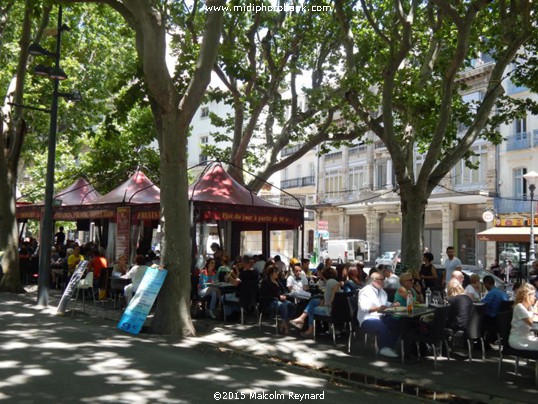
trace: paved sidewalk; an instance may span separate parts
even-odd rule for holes
[[[301,339],[296,330],[291,336],[276,336],[274,323],[264,322],[261,331],[258,327],[254,316],[247,316],[244,327],[236,322],[225,324],[221,321],[208,319],[195,320],[195,324],[199,337],[188,339],[191,344],[210,344],[222,350],[228,350],[248,356],[259,356],[283,363],[289,363],[303,368],[306,373],[313,370],[333,375],[336,380],[349,380],[356,383],[369,385],[392,391],[402,391],[427,399],[435,399],[447,402],[493,402],[497,403],[514,402],[536,402],[538,390],[534,386],[534,362],[526,365],[524,360],[520,362],[520,375],[514,375],[513,358],[505,359],[501,381],[497,377],[498,352],[490,351],[482,361],[480,351],[474,351],[472,363],[467,359],[465,350],[449,361],[444,358],[439,359],[436,371],[433,366],[433,358],[427,358],[418,363],[402,365],[400,359],[391,359],[375,356],[372,344],[365,346],[361,337],[357,337],[353,343],[351,356],[346,352],[347,336],[342,336],[338,341],[338,347],[333,347],[332,338],[326,335],[320,336],[317,341]],[[115,327],[121,316],[121,311],[112,309],[112,302],[97,303],[97,308],[87,301],[86,313],[81,312],[82,307],[79,303],[73,318],[92,317],[109,320],[110,327]],[[50,302],[52,307],[59,299],[59,292],[52,290]],[[35,300],[35,291],[26,295],[26,299]],[[72,316],[68,310],[66,317]],[[73,306],[71,302],[67,310]]]

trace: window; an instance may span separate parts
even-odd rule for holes
[[[295,179],[296,178],[301,178],[302,176],[302,167],[299,163],[299,165],[297,165],[295,169],[296,173]]]
[[[288,168],[285,168],[283,172],[283,176],[282,178],[284,181],[289,179],[289,172]]]
[[[363,166],[356,166],[354,167],[350,167],[349,172],[349,186],[350,190],[355,191],[362,189],[367,187],[366,178],[366,174]]]
[[[378,163],[375,166],[375,173],[376,177],[375,179],[376,189],[380,189],[385,187],[387,184],[387,163],[385,160],[384,162]]]
[[[315,168],[315,164],[312,162],[310,162],[309,165],[309,176],[314,177],[316,174]]]
[[[463,159],[456,164],[454,169],[453,184],[456,186],[464,186],[478,185],[484,183],[486,179],[486,173],[487,169],[486,162],[486,156],[485,152],[479,147],[472,150],[478,154],[477,156],[473,156],[469,159],[473,165],[477,165],[476,169],[467,167]]]
[[[527,172],[527,168],[518,168],[513,170],[513,174],[514,194],[516,198],[526,199],[527,190],[527,186],[526,181],[523,177]]]
[[[523,118],[515,120],[515,134],[521,134],[527,132],[526,118]]]
[[[203,145],[207,145],[209,142],[209,136],[201,136],[200,139],[200,143]]]
[[[341,187],[341,179],[338,170],[333,170],[327,172],[325,176],[325,192],[330,199],[337,198],[339,195]]]
[[[201,118],[205,118],[209,117],[209,107],[207,106],[202,106],[200,110],[200,116]]]

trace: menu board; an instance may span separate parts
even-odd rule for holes
[[[57,314],[62,316],[65,312],[68,304],[73,295],[76,288],[77,283],[79,282],[87,268],[89,261],[86,260],[79,262],[79,263],[73,274],[70,279],[68,284],[65,289],[57,308]]]
[[[129,257],[130,249],[130,231],[131,207],[117,207],[116,226],[116,260],[122,255]]]
[[[139,333],[153,305],[165,279],[167,274],[167,270],[149,267],[146,272],[135,294],[129,303],[122,316],[118,324],[118,328],[129,333],[135,334]]]

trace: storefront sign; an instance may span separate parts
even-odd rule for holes
[[[328,231],[329,229],[329,225],[328,221],[318,221],[318,226],[317,226],[319,231]]]
[[[225,220],[246,222],[267,223],[273,223],[286,224],[291,223],[291,218],[281,215],[268,215],[258,214],[236,213],[229,213],[223,212],[216,215],[220,217],[218,220]]]
[[[130,246],[130,225],[131,207],[118,207],[117,210],[116,241],[116,258],[118,259],[120,255],[124,254],[129,258]]]
[[[485,210],[482,216],[483,220],[487,223],[492,222],[494,218],[494,213],[488,210],[486,212]]]
[[[507,218],[505,219],[497,219],[495,222],[495,226],[500,227],[520,227],[525,226],[526,219],[524,218]]]
[[[134,296],[125,310],[118,324],[118,328],[128,333],[137,334],[139,333],[153,305],[167,275],[167,270],[149,267],[147,270]]]

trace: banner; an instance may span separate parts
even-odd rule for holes
[[[70,279],[68,284],[65,289],[57,308],[57,315],[64,315],[68,304],[71,299],[76,288],[77,283],[79,282],[87,268],[89,261],[85,260],[80,262]]]
[[[129,258],[130,248],[130,236],[131,222],[130,224],[131,208],[129,207],[118,207],[117,210],[116,238],[116,244],[115,248],[116,252],[116,261],[119,257],[124,254]]]
[[[134,296],[129,303],[123,314],[117,327],[121,330],[130,333],[135,334],[139,333],[146,319],[167,275],[167,270],[149,267],[146,272]]]

